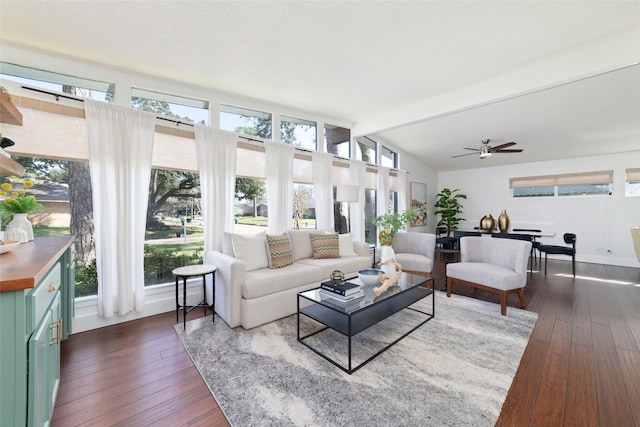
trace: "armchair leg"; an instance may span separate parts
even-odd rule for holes
[[[452,279],[450,276],[447,280],[447,297],[449,297],[451,296],[452,288]]]
[[[522,308],[526,310],[527,306],[523,289],[519,289],[518,291],[518,295]]]
[[[505,316],[507,308],[506,309],[507,296],[507,292],[503,291],[500,293],[501,309],[501,315]]]

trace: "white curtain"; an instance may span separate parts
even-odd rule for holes
[[[366,176],[366,163],[359,161],[352,160],[350,163],[350,185],[358,185],[358,202],[351,202],[349,206],[350,210],[350,224],[351,232],[354,241],[365,242],[365,226],[364,222],[365,218],[364,212],[365,204],[365,196],[364,196]]]
[[[205,251],[216,250],[220,251],[222,247],[222,239],[224,231],[233,232],[234,222],[234,207],[237,149],[237,137],[234,133],[196,124],[195,131],[198,164],[200,174],[201,202],[205,234]]]
[[[397,177],[397,183],[398,189],[397,187],[398,201],[398,209],[400,212],[405,211],[408,207],[408,200],[407,193],[408,195],[407,175],[406,171],[399,170]]]
[[[389,203],[390,181],[390,175],[389,177],[390,168],[381,166],[378,169],[377,179],[376,216],[383,215],[389,211]]]
[[[333,155],[314,151],[312,155],[314,195],[316,220],[316,228],[319,230],[329,229],[334,230],[334,209],[333,196],[332,171]]]
[[[98,281],[98,306],[100,316],[107,318],[115,314],[123,315],[133,310],[140,312],[144,307],[144,245],[148,196],[155,125],[155,114],[86,99],[84,104],[88,130],[89,157],[93,195],[94,219]]]
[[[266,168],[266,181],[268,212],[268,225],[267,232],[270,234],[280,234],[291,228],[293,211],[293,169],[294,147],[290,145],[282,143],[265,142]]]

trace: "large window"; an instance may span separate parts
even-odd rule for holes
[[[295,183],[293,191],[293,218],[292,229],[316,228],[316,222],[314,196],[314,186],[309,184]]]
[[[235,219],[234,232],[242,234],[252,234],[265,229],[268,224],[268,212],[266,200],[266,181],[260,178],[238,177],[236,179],[234,210],[235,208]]]
[[[153,168],[151,172],[146,219],[146,223],[144,268],[145,272],[145,286],[167,283],[173,281],[172,269],[185,265],[202,263],[204,248],[204,232],[200,204],[199,174],[188,170]],[[133,108],[151,112],[172,120],[206,124],[208,120],[208,102],[166,94],[133,88],[131,103]]]
[[[367,137],[358,137],[357,140],[357,159],[372,164],[377,164],[377,142]]]
[[[350,141],[350,135],[351,137],[350,129],[326,124],[324,128],[324,136],[327,152],[343,158],[351,158]]]
[[[317,126],[315,122],[286,116],[281,116],[281,141],[290,144],[309,150],[317,150]]]
[[[209,124],[209,105],[208,101],[201,100],[136,88],[132,88],[131,95],[131,106],[134,108],[155,113],[163,117],[194,123],[205,124]]]
[[[272,114],[270,113],[225,105],[222,105],[220,115],[220,129],[241,133],[246,135],[257,136],[268,140],[272,140]]]
[[[51,72],[4,62],[0,62],[0,77],[9,80],[24,84],[28,86],[57,92],[68,93],[72,95],[97,100],[109,102],[113,102],[115,86],[114,84],[95,80]]]
[[[613,170],[599,171],[525,177],[511,178],[510,183],[513,193],[513,197],[537,197],[606,195],[610,194],[613,177]]]

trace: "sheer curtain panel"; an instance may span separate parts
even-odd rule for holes
[[[89,157],[93,195],[94,218],[98,282],[98,303],[99,315],[108,318],[116,314],[123,315],[134,310],[143,311],[145,298],[144,281],[144,245],[148,196],[155,125],[155,114],[85,99],[85,111],[88,129]]]
[[[316,228],[319,230],[329,229],[334,230],[334,214],[333,191],[332,181],[333,159],[332,155],[315,151],[312,153],[313,173],[314,196],[316,219]]]
[[[378,169],[377,180],[377,187],[376,210],[376,216],[382,215],[386,213],[390,210],[389,207],[390,179],[389,173],[390,169],[387,167],[380,166]]]
[[[267,232],[270,234],[280,234],[291,228],[293,211],[293,167],[294,149],[291,145],[280,143],[265,142],[266,166],[266,181],[268,212],[268,225]]]
[[[350,185],[358,185],[358,202],[350,204],[350,217],[351,231],[354,241],[365,242],[365,217],[364,213],[365,203],[365,197],[364,193],[366,180],[366,163],[359,161],[352,160],[350,163]]]
[[[237,137],[234,133],[212,128],[207,126],[195,125],[195,132],[198,162],[200,174],[201,200],[205,234],[205,251],[222,250],[222,239],[224,231],[233,232],[234,222],[234,207],[237,149]]]
[[[408,190],[407,179],[407,172],[400,170],[397,173],[397,187],[398,205],[398,209],[400,212],[405,211],[408,207],[408,199],[407,194]]]

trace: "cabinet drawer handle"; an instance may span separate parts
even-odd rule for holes
[[[48,292],[52,292],[56,291],[57,287],[58,286],[54,283],[50,283],[52,284],[49,284],[48,288]]]

